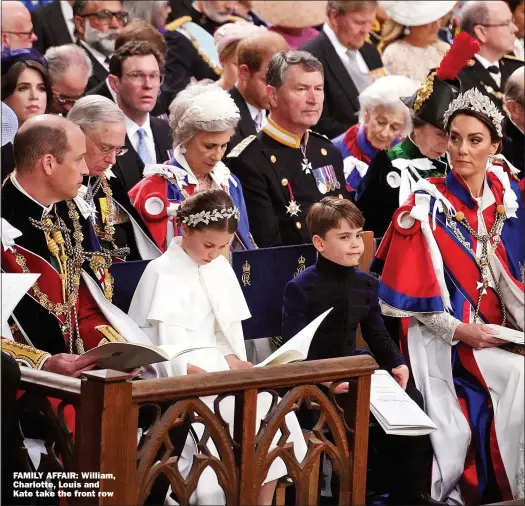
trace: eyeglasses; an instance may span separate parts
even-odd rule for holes
[[[53,95],[56,97],[58,102],[62,105],[69,105],[73,106],[82,96],[76,97],[65,97],[61,95],[61,94],[54,91],[53,90]]]
[[[505,22],[494,24],[480,24],[481,26],[488,27],[503,27],[510,28],[514,23],[514,22],[511,18],[511,20]]]
[[[95,16],[100,22],[104,24],[110,24],[114,16],[120,24],[125,25],[129,22],[129,13],[124,11],[114,12],[107,10],[103,10],[97,13],[85,14],[79,15],[79,17],[88,17]]]
[[[25,37],[29,39],[33,37],[34,33],[34,31],[32,30],[28,32],[23,32],[5,31],[4,29],[3,33],[12,34],[14,34],[20,37],[24,36]]]
[[[91,139],[91,140],[97,147],[103,156],[108,156],[114,152],[115,156],[119,156],[123,155],[128,152],[128,147],[116,147],[104,145],[97,142],[86,132],[84,132],[85,135]]]
[[[140,72],[132,72],[130,73],[124,73],[121,75],[128,77],[131,82],[136,85],[142,85],[146,84],[148,78],[153,85],[161,85],[164,80],[164,75],[160,73],[156,72],[151,74],[147,74]]]

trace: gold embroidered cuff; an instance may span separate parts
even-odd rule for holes
[[[1,345],[1,350],[7,353],[21,365],[36,369],[40,369],[47,358],[51,357],[51,355],[45,351],[39,350],[31,346],[23,344],[10,340],[2,340]]]
[[[98,346],[111,342],[127,342],[127,340],[116,331],[112,326],[106,325],[96,326],[96,330],[101,334],[102,334],[103,338],[98,344]]]

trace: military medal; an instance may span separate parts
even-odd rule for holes
[[[303,172],[306,174],[310,174],[313,169],[312,170],[312,165],[310,161],[308,159],[306,155],[306,144],[301,144],[300,148],[303,155],[302,168]]]
[[[330,190],[330,184],[326,177],[326,175],[323,170],[323,168],[318,168],[313,170],[313,173],[319,192],[324,195],[325,194]]]
[[[288,188],[290,199],[289,205],[285,206],[286,208],[286,213],[292,216],[297,216],[301,212],[300,205],[296,202],[290,185],[288,179],[284,178],[281,181],[281,185]]]
[[[297,204],[295,200],[291,199],[289,204],[286,208],[286,212],[292,216],[297,216],[300,211],[300,205]]]

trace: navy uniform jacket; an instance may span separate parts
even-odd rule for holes
[[[398,348],[391,338],[383,322],[378,301],[378,280],[355,267],[345,267],[326,259],[319,253],[316,265],[309,267],[287,284],[283,299],[282,336],[284,341],[289,340],[315,318],[332,307],[334,308],[320,325],[312,341],[307,360],[327,359],[354,355],[356,350],[356,332],[359,324],[363,336],[380,367],[389,370],[406,363]]]
[[[343,161],[339,151],[326,137],[311,131],[307,131],[306,155],[311,167],[308,174],[302,167],[304,158],[301,148],[301,139],[279,127],[269,118],[263,129],[257,136],[250,136],[239,144],[227,155],[226,163],[230,169],[239,179],[243,188],[248,214],[250,229],[256,243],[260,247],[269,247],[300,244],[311,242],[305,221],[309,207],[326,196],[348,198],[343,169]],[[335,189],[328,189],[317,183],[316,176],[323,178],[328,175]],[[299,208],[288,211],[292,195]]]

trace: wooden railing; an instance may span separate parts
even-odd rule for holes
[[[286,464],[289,478],[296,485],[295,503],[303,505],[317,505],[322,454],[329,456],[333,470],[339,477],[338,504],[365,504],[370,387],[370,376],[378,366],[369,355],[276,366],[145,381],[130,381],[125,374],[107,370],[87,372],[81,380],[22,368],[22,388],[26,394],[18,401],[25,407],[20,412],[35,408],[52,429],[47,443],[49,461],[54,459],[55,469],[78,472],[79,481],[85,472],[101,473],[115,477],[99,480],[86,477],[85,482],[98,481],[95,497],[77,497],[68,500],[72,504],[125,505],[144,504],[156,479],[163,474],[180,504],[187,504],[202,472],[209,465],[214,470],[223,489],[228,504],[255,505],[261,485],[273,460],[280,457]],[[305,434],[308,450],[303,462],[297,462],[292,446],[282,436],[277,446],[272,446],[276,433],[289,434],[284,417],[300,408],[317,412],[319,417],[313,430]],[[198,444],[199,454],[185,479],[179,472],[173,445],[172,431],[190,423],[202,423],[206,428]],[[259,392],[269,392],[273,397],[272,407],[256,433],[256,401]],[[233,436],[227,424],[217,413],[218,402],[229,396],[234,396],[235,416]],[[64,417],[71,404],[75,411],[75,435],[67,432]],[[336,395],[332,391],[339,382],[349,380],[349,393]],[[215,414],[199,397],[216,395]],[[317,385],[325,382],[334,382],[326,395]],[[210,441],[214,443],[219,459],[206,449]],[[139,426],[144,434],[137,445]],[[52,408],[47,396],[56,398]],[[276,396],[279,388],[282,397]]]

